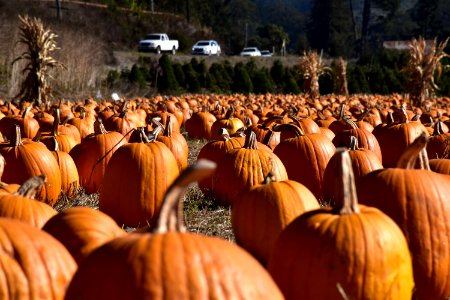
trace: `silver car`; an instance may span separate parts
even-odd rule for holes
[[[201,40],[196,43],[192,48],[192,54],[195,55],[210,55],[208,56],[215,55],[220,56],[221,52],[221,49],[219,44],[214,40]]]
[[[240,56],[261,56],[261,54],[260,50],[256,47],[246,47],[241,51]]]

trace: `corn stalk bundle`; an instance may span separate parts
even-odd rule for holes
[[[438,79],[441,74],[444,67],[441,61],[443,58],[449,56],[443,51],[447,45],[449,38],[439,43],[438,43],[436,37],[428,47],[424,37],[419,37],[418,39],[414,39],[408,44],[410,57],[407,65],[404,70],[408,77],[407,87],[414,105],[421,106],[427,98],[432,96],[439,89],[435,82],[435,74]]]
[[[299,66],[303,77],[306,81],[305,82],[305,87],[311,97],[314,98],[320,96],[319,85],[319,77],[326,73],[328,73],[331,69],[325,65],[322,59],[322,56],[315,51],[309,50],[308,52],[304,52],[303,56],[300,58],[300,62]]]
[[[340,57],[335,61],[334,73],[335,93],[339,95],[348,95],[347,71],[347,62],[344,58]]]
[[[27,101],[34,101],[37,105],[46,101],[52,92],[48,84],[51,78],[50,70],[56,67],[64,66],[58,62],[51,56],[52,52],[58,49],[56,45],[55,39],[57,35],[50,31],[45,29],[40,19],[19,16],[20,22],[19,28],[20,30],[20,37],[17,43],[23,43],[26,47],[23,53],[12,62],[14,63],[21,60],[28,61],[21,72],[26,76],[21,85],[20,92],[14,97]]]

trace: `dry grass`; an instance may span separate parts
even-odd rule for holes
[[[230,208],[218,206],[212,197],[205,197],[196,184],[188,189],[185,197],[184,208],[186,225],[189,231],[206,235],[220,237],[230,241],[234,241],[234,237],[231,225],[231,212]],[[73,197],[69,197],[66,195],[61,195],[58,202],[55,207],[56,210],[61,211],[76,206],[87,206],[98,210],[99,204],[99,194],[86,194],[82,188],[78,189]],[[190,164],[194,163],[200,150],[207,141],[187,139],[189,148],[189,155],[188,160]],[[127,228],[128,232],[134,230]]]

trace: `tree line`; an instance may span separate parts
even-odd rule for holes
[[[275,60],[271,67],[257,67],[253,58],[244,63],[240,62],[233,65],[228,61],[221,63],[213,63],[208,67],[204,60],[193,58],[190,62],[182,64],[177,62],[172,62],[169,55],[163,55],[157,60],[143,55],[139,62],[130,69],[116,70],[110,71],[106,80],[106,85],[111,89],[120,89],[124,91],[132,89],[134,94],[138,88],[141,94],[159,93],[168,94],[195,93],[254,93],[258,94],[271,93],[280,93],[291,94],[306,93],[305,80],[297,66],[290,67],[286,66],[279,60]],[[393,50],[385,50],[377,55],[371,63],[362,64],[357,62],[349,62],[347,68],[348,93],[353,94],[378,94],[407,93],[407,77],[403,70],[408,60],[407,53]],[[336,84],[332,71],[320,77],[320,94],[324,95],[336,92]],[[450,95],[450,75],[447,71],[436,81],[440,88],[439,95]],[[334,67],[334,61],[330,61],[331,71]]]

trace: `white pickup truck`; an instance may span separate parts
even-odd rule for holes
[[[175,54],[178,49],[179,45],[178,40],[170,40],[167,34],[163,33],[155,33],[151,34],[147,34],[143,40],[139,41],[138,47],[138,51],[142,52],[146,51],[150,51],[159,54],[163,51],[169,51]]]

